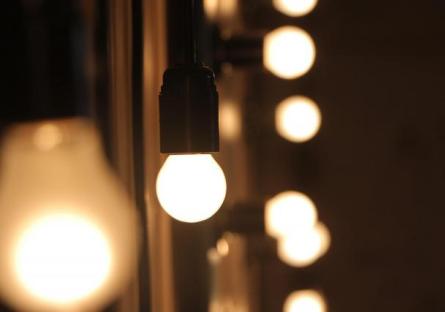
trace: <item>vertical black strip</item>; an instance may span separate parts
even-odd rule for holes
[[[145,175],[144,152],[143,102],[143,6],[143,0],[132,0],[132,93],[133,105],[132,109],[133,129],[133,152],[135,188],[135,198],[141,222],[141,227],[142,241],[140,254],[139,271],[139,311],[147,312],[151,311],[150,302],[149,252],[148,247],[147,213],[145,199]]]

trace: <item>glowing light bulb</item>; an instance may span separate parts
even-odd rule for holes
[[[108,278],[111,268],[111,253],[108,241],[96,225],[90,223],[86,220],[75,215],[63,214],[54,214],[43,217],[32,224],[24,232],[18,243],[15,255],[16,270],[19,280],[31,294],[48,301],[54,301],[62,304],[81,299],[98,289]],[[65,282],[69,280],[69,285]]]
[[[263,62],[265,67],[274,74],[283,79],[292,79],[297,78],[307,73],[314,63],[316,51],[315,45],[310,35],[300,28],[291,26],[283,26],[267,34],[264,39],[263,49],[264,53]]]
[[[321,113],[315,102],[308,98],[303,96],[294,96],[286,99],[277,106],[275,114],[275,124],[277,132],[284,138],[290,141],[298,143],[308,141],[316,135],[321,125]]]
[[[210,20],[214,20],[216,18],[218,11],[219,4],[219,0],[204,0],[203,5],[205,14]]]
[[[0,205],[0,294],[4,300],[19,310],[34,311],[74,311],[97,310],[114,299],[130,279],[137,259],[137,229],[136,216],[123,189],[108,167],[95,129],[87,121],[80,119],[67,119],[15,125],[6,133],[1,151]]]
[[[237,106],[234,102],[225,101],[220,104],[219,109],[219,118],[220,134],[222,138],[228,141],[233,141],[237,139],[240,135],[242,126],[241,115]]]
[[[311,228],[297,230],[293,233],[284,237],[279,238],[278,243],[278,257],[284,262],[292,266],[299,267],[305,267],[312,264],[325,254],[329,248],[330,242],[330,235],[328,230],[324,224],[320,223]]]
[[[172,217],[180,221],[187,222],[197,222],[205,220],[215,214],[222,204],[224,200],[226,192],[226,182],[224,174],[221,168],[210,154],[194,154],[192,155],[170,155],[165,162],[158,175],[156,184],[156,188],[159,201],[166,212]]]
[[[293,191],[287,191],[277,195],[266,202],[265,211],[265,219],[266,231],[269,235],[277,237],[285,236],[289,234],[294,233],[296,229],[305,229],[312,228],[317,221],[317,211],[315,206],[311,199],[302,193]]]
[[[206,16],[211,20],[215,20],[219,18],[228,18],[233,17],[236,13],[238,9],[238,0],[204,0],[203,5]]]
[[[284,14],[294,17],[298,17],[303,16],[311,12],[315,7],[317,3],[317,0],[273,0],[273,4],[276,9]]]
[[[228,241],[224,238],[220,238],[217,242],[216,247],[216,249],[219,255],[223,256],[227,256],[229,252],[230,249]]]
[[[302,290],[300,291],[296,291],[290,294],[287,298],[284,305],[284,312],[327,312],[327,305],[324,298],[318,291],[312,290]]]

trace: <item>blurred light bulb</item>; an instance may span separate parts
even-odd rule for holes
[[[204,8],[204,12],[209,20],[215,20],[219,18],[228,18],[233,17],[236,13],[238,9],[238,0],[204,0],[203,4]]]
[[[265,36],[263,49],[264,51],[263,62],[265,67],[274,74],[279,77],[285,79],[292,79],[297,78],[305,74],[312,66],[315,60],[316,49],[313,41],[309,34],[300,28],[291,26],[284,26],[270,32]]]
[[[204,8],[204,12],[205,12],[208,19],[213,20],[217,17],[219,2],[219,0],[204,0],[203,4]]]
[[[315,206],[311,199],[302,193],[294,191],[286,191],[275,196],[266,202],[265,209],[265,221],[266,231],[269,235],[277,237],[285,236],[293,232],[297,229],[303,229],[312,228],[317,221],[317,211]]]
[[[187,222],[197,222],[205,220],[209,218],[215,214],[221,206],[224,200],[226,192],[226,182],[224,174],[221,168],[210,154],[195,154],[191,155],[170,155],[165,162],[158,175],[156,185],[156,189],[159,201],[166,212],[172,217],[180,221]]]
[[[1,152],[0,207],[0,295],[8,302],[19,310],[33,311],[86,310],[97,310],[112,300],[129,281],[137,259],[137,228],[136,217],[124,191],[108,167],[100,146],[100,142],[93,126],[81,119],[65,119],[52,121],[21,124],[12,127],[5,135]]]
[[[273,4],[275,9],[289,16],[296,17],[304,16],[312,11],[315,7],[317,3],[317,0],[273,0]]]
[[[284,262],[292,266],[299,267],[305,267],[315,262],[326,253],[329,248],[330,242],[330,235],[328,230],[325,225],[321,223],[316,223],[315,227],[297,230],[293,233],[284,237],[279,238],[278,243],[278,257]]]
[[[96,225],[91,223],[86,219],[74,215],[62,214],[52,214],[35,221],[24,232],[19,240],[15,256],[17,274],[20,281],[31,294],[48,301],[52,301],[63,304],[78,300],[97,290],[107,279],[110,273],[111,265],[111,253],[108,241]]]
[[[314,137],[320,128],[321,122],[321,113],[315,102],[308,98],[303,96],[294,96],[286,99],[277,105],[275,116],[275,123],[277,132],[284,138],[290,141],[298,143],[307,141]]]
[[[241,118],[239,110],[236,104],[232,102],[225,101],[220,104],[219,109],[219,116],[220,134],[222,138],[228,141],[232,141],[236,139],[240,136],[241,130]]]
[[[318,291],[312,290],[302,290],[300,291],[296,291],[290,294],[287,298],[284,305],[284,312],[327,312],[327,305],[324,298]]]
[[[229,252],[229,245],[228,241],[224,238],[220,238],[217,242],[216,247],[216,249],[219,255],[223,256],[227,256]]]

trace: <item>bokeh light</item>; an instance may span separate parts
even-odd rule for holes
[[[279,238],[278,243],[278,256],[281,260],[289,265],[297,267],[304,267],[312,264],[325,254],[329,248],[331,239],[330,234],[325,225],[319,222],[314,227],[297,230],[293,233],[284,237]]]
[[[300,291],[296,291],[290,294],[287,298],[284,305],[284,312],[327,312],[327,305],[324,298],[318,291],[312,290],[302,290]]]
[[[156,185],[156,189],[159,201],[166,212],[172,217],[180,221],[187,222],[197,222],[205,220],[214,215],[221,206],[224,200],[226,192],[226,182],[224,174],[221,168],[210,154],[194,154],[192,155],[170,155],[167,159],[159,172]]]
[[[229,251],[229,245],[228,241],[225,238],[221,238],[217,241],[216,248],[219,255],[224,256],[228,255]]]
[[[117,297],[132,277],[137,260],[138,226],[135,210],[120,183],[110,169],[103,154],[98,134],[94,126],[84,119],[72,118],[15,124],[6,131],[0,150],[2,161],[0,186],[0,294],[3,300],[18,311],[98,311]]]
[[[314,42],[307,32],[300,28],[292,26],[284,26],[270,32],[265,36],[263,49],[264,51],[263,62],[265,67],[274,74],[279,77],[285,79],[294,79],[302,76],[310,70],[315,60],[316,50]]]
[[[222,101],[219,107],[219,126],[221,138],[225,140],[230,141],[236,140],[240,136],[242,127],[241,116],[238,106],[234,102],[228,101]]]
[[[37,128],[34,134],[33,139],[34,143],[36,147],[42,150],[49,150],[53,148],[62,142],[63,136],[62,138],[62,133],[60,129],[57,125],[50,123],[45,123]]]
[[[31,294],[45,301],[50,301],[60,304],[67,304],[90,295],[105,283],[110,272],[112,263],[111,251],[108,243],[100,229],[94,224],[79,216],[59,214],[47,216],[37,220],[26,229],[18,241],[15,259],[15,266],[18,279]]]
[[[315,136],[319,130],[321,125],[321,113],[315,102],[308,98],[303,96],[294,96],[286,99],[280,103],[278,105],[275,112],[275,124],[278,134],[287,140],[298,143],[304,142],[309,140]]]
[[[286,236],[290,233],[292,233],[297,229],[303,229],[312,228],[317,221],[317,211],[314,203],[309,197],[302,193],[294,191],[286,191],[275,196],[266,202],[265,209],[265,220],[266,232],[270,235],[276,237]]]
[[[273,0],[273,4],[276,10],[280,11],[282,13],[292,17],[298,17],[303,16],[311,12],[315,7],[317,3],[317,0]]]
[[[233,17],[236,13],[238,9],[238,0],[204,0],[203,5],[205,14],[209,20],[215,20],[219,18],[228,18]]]

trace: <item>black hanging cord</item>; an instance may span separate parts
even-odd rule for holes
[[[188,0],[186,4],[185,15],[185,30],[186,34],[185,39],[186,39],[185,58],[185,63],[193,65],[198,63],[197,48],[196,20],[196,0]]]

